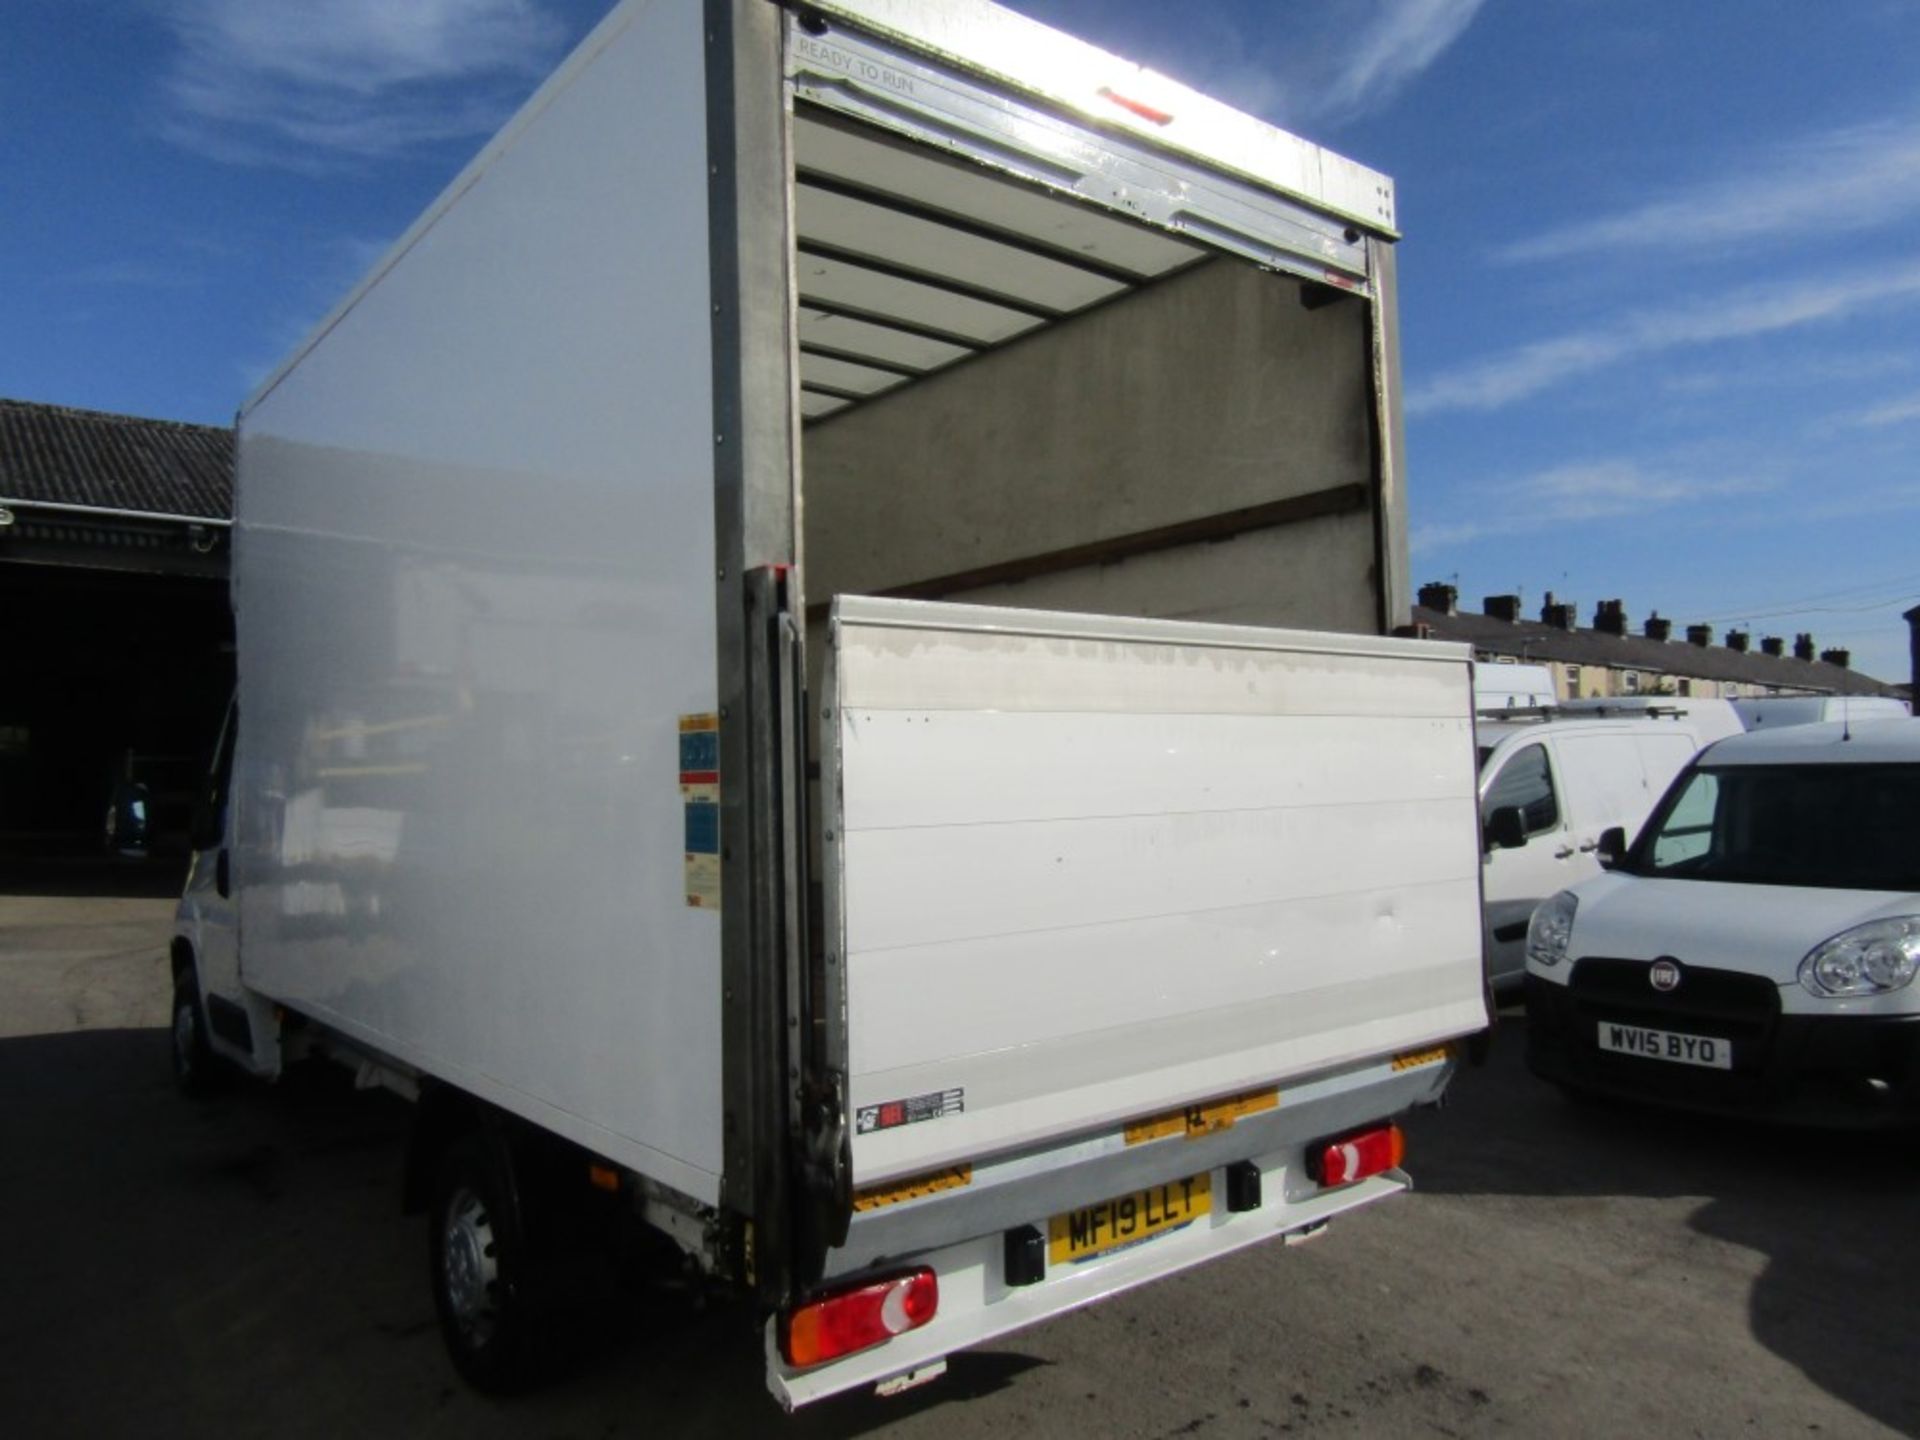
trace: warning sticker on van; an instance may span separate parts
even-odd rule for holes
[[[719,909],[720,899],[720,795],[718,715],[709,713],[679,717],[679,785],[684,815],[684,888],[688,907]]]

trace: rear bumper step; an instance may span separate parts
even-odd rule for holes
[[[856,1388],[877,1386],[924,1371],[952,1354],[1266,1240],[1318,1231],[1335,1215],[1412,1188],[1405,1171],[1394,1170],[1341,1188],[1288,1199],[1287,1191],[1310,1183],[1297,1169],[1303,1157],[1295,1153],[1259,1158],[1266,1201],[1258,1210],[1234,1213],[1221,1206],[1183,1228],[1076,1264],[1050,1266],[1041,1282],[1019,1287],[1005,1283],[1003,1237],[996,1233],[911,1257],[912,1264],[932,1267],[939,1276],[940,1310],[930,1323],[879,1346],[809,1371],[788,1369],[778,1351],[777,1320],[768,1320],[765,1337],[770,1390],[788,1410]],[[1216,1173],[1216,1191],[1224,1185]]]

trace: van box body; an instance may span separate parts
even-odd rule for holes
[[[1398,1168],[1333,1188],[1311,1179],[1310,1147],[1443,1092],[1456,1039],[1484,1027],[1471,683],[1465,647],[1382,637],[1408,618],[1390,181],[1135,66],[983,2],[621,3],[242,411],[234,571],[240,684],[225,841],[198,857],[178,929],[222,1053],[267,1076],[304,1052],[350,1059],[366,1082],[503,1116],[590,1155],[705,1276],[754,1300],[768,1319],[769,1385],[784,1404],[919,1375],[953,1349],[1405,1188]],[[1004,1237],[1131,1195],[1232,1170],[1242,1206],[1135,1249],[1049,1260],[1051,1280],[1008,1288]],[[940,1315],[921,1332],[818,1367],[782,1359],[780,1319],[830,1285],[912,1262],[940,1273]]]

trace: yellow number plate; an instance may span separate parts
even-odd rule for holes
[[[1175,1230],[1211,1212],[1210,1172],[1187,1179],[1172,1182],[1053,1217],[1049,1225],[1049,1262],[1054,1265],[1077,1262]]]

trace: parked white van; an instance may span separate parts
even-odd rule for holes
[[[1778,728],[1831,721],[1864,721],[1907,717],[1911,711],[1907,702],[1888,696],[1808,696],[1769,696],[1735,700],[1731,704],[1744,729]]]
[[[1475,662],[1473,669],[1475,712],[1482,715],[1496,715],[1502,711],[1554,706],[1557,702],[1553,681],[1548,666],[1537,664]]]
[[[1635,833],[1671,781],[1705,744],[1739,728],[1723,700],[1718,712],[1708,709],[1694,715],[1645,712],[1635,715],[1555,716],[1513,721],[1477,721],[1480,762],[1479,790],[1485,843],[1483,874],[1484,939],[1490,981],[1497,992],[1518,989],[1522,979],[1526,930],[1534,909],[1549,895],[1601,873],[1597,855],[1601,834],[1615,827]]]
[[[1920,1123],[1920,847],[1920,720],[1898,719],[1799,726],[1738,736],[1710,747],[1675,783],[1638,839],[1604,875],[1556,896],[1537,910],[1527,943],[1528,1058],[1532,1070],[1569,1088],[1708,1110],[1862,1126]],[[1601,848],[1614,855],[1625,838],[1615,835]]]

